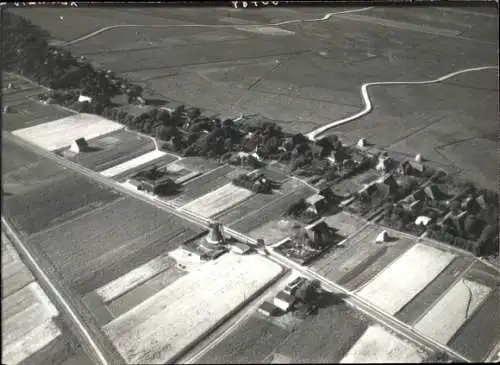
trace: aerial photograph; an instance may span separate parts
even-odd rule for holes
[[[1,49],[2,193],[1,239],[2,279],[2,365],[241,364],[264,363],[437,363],[500,362],[500,290],[498,162],[499,112],[499,8],[495,1],[421,6],[346,5],[294,6],[276,1],[230,1],[214,4],[124,5],[63,3],[41,6],[22,3],[0,4]]]

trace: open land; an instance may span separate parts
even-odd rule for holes
[[[425,313],[435,302],[439,300],[444,293],[467,271],[473,261],[471,257],[457,256],[447,267],[412,300],[403,307],[396,315],[397,318],[408,324],[414,324],[418,319],[422,317]]]
[[[500,313],[498,309],[500,305],[500,298],[498,289],[494,289],[483,304],[469,320],[465,322],[459,330],[455,334],[448,344],[453,349],[467,356],[474,361],[484,361],[485,357],[491,352],[500,339],[500,334],[498,330],[500,326]]]
[[[262,24],[287,20],[320,18],[327,12],[340,12],[346,9],[254,9],[251,14],[244,9],[171,9],[167,10],[121,9],[111,14],[111,9],[80,9],[78,13],[62,9],[63,21],[53,21],[54,13],[49,9],[23,9],[23,15],[48,30],[55,39],[68,41],[85,35],[102,27],[118,24],[168,25],[201,23],[226,26],[223,28],[118,28],[87,38],[68,47],[74,54],[87,56],[100,66],[122,73],[153,90],[160,96],[228,115],[259,113],[278,120],[291,131],[307,132],[325,123],[357,112],[361,106],[359,88],[363,83],[381,81],[430,80],[464,68],[498,64],[498,39],[495,35],[499,24],[494,7],[483,11],[440,7],[417,9],[409,16],[404,9],[376,7],[355,13],[333,15],[329,20],[269,26],[256,32],[240,24]],[[430,159],[436,159],[453,169],[455,164],[464,169],[462,174],[496,189],[496,170],[491,157],[496,130],[498,89],[494,70],[459,75],[443,84],[375,87],[370,90],[375,110],[370,114],[350,124],[339,127],[336,132],[354,140],[371,135],[372,142],[413,156],[425,147]],[[470,141],[478,144],[474,154],[463,157],[463,149],[449,143],[463,144]],[[443,52],[448,55],[445,63],[442,58]],[[424,54],[427,62],[420,61]]]
[[[358,295],[376,305],[392,315],[396,313],[422,290],[444,269],[448,266],[453,259],[454,255],[420,244],[416,244],[358,291]]]
[[[119,198],[119,194],[101,186],[76,173],[67,170],[53,162],[21,147],[4,136],[2,157],[4,194],[3,209],[4,213],[20,233],[30,235],[41,231],[52,225],[57,224],[93,209],[107,204]],[[74,190],[82,192],[74,195]]]
[[[350,290],[357,289],[372,279],[386,268],[390,264],[396,260],[410,248],[415,244],[415,240],[409,238],[394,231],[388,231],[391,241],[383,244],[374,244],[375,240],[378,234],[384,229],[377,225],[370,224],[351,235],[346,235],[348,237],[342,245],[335,247],[316,262],[312,264],[312,268],[327,278],[344,286]],[[357,224],[356,220],[353,221]]]
[[[33,127],[42,124],[70,116],[74,114],[64,109],[59,108],[53,105],[47,105],[31,100],[27,100],[23,98],[22,102],[10,106],[11,110],[10,112],[2,115],[2,130],[13,131]],[[2,103],[6,104],[5,99]]]
[[[183,206],[182,209],[189,210],[204,217],[209,218],[226,210],[237,204],[242,202],[255,194],[247,189],[236,186],[231,183],[229,183]]]
[[[149,152],[155,149],[153,141],[150,139],[128,131],[120,130],[87,141],[92,151],[76,154],[73,156],[65,156],[70,160],[95,171],[102,171]],[[64,151],[59,152],[64,154]]]
[[[272,319],[268,318],[256,313],[232,333],[202,357],[198,363],[269,363],[278,358],[287,358],[292,363],[334,363],[339,362],[370,324],[370,319],[343,303],[336,303],[319,308],[317,315],[300,320],[288,314]]]
[[[79,138],[84,138],[87,140],[113,132],[124,128],[124,126],[96,115],[90,114],[80,113],[39,125],[21,129],[15,130],[13,134],[22,138],[45,149],[52,151],[57,150],[64,147],[68,147],[73,141]]]
[[[130,363],[153,363],[171,361],[187,345],[202,335],[264,286],[281,272],[281,267],[257,255],[241,256],[226,254],[217,260],[206,264],[184,276],[154,296],[105,326],[104,329],[126,361]],[[203,311],[198,307],[203,303]]]
[[[474,311],[478,308],[491,292],[491,288],[481,284],[468,280],[463,279],[458,282],[450,289],[446,293],[414,326],[415,329],[441,343],[447,343],[467,319],[474,314]]]
[[[246,215],[253,211],[261,208],[267,204],[270,203],[276,199],[276,194],[254,194],[242,202],[214,216],[215,220],[216,219],[224,224],[229,224],[243,218]]]
[[[341,363],[420,363],[425,357],[421,350],[416,346],[397,337],[379,325],[375,325],[368,328],[358,341],[349,351],[346,356],[342,359]]]
[[[225,185],[231,182],[231,179],[227,176],[236,169],[228,165],[223,165],[188,182],[183,187],[183,191],[181,195],[173,200],[176,201],[180,204],[186,204]],[[177,163],[182,164],[182,160]]]
[[[100,172],[103,175],[107,177],[113,177],[124,173],[131,169],[139,167],[151,162],[157,161],[159,159],[165,156],[165,152],[154,150],[144,154],[131,159]],[[176,159],[173,158],[172,161]]]
[[[2,363],[15,364],[19,363],[32,364],[57,363],[65,359],[70,353],[69,339],[58,325],[55,320],[59,313],[19,256],[2,231]]]
[[[275,199],[269,203],[239,219],[231,223],[230,226],[234,229],[244,233],[248,233],[254,231],[268,222],[275,220],[279,220],[291,205],[302,198],[306,198],[316,193],[313,189],[299,181],[293,179],[283,184],[279,191],[285,195],[277,195]],[[263,234],[263,232],[258,232],[258,234]],[[261,238],[260,236],[255,238]]]
[[[157,209],[147,204],[131,198],[123,198],[108,205],[53,228],[33,237],[28,242],[29,246],[38,247],[60,273],[64,282],[73,287],[78,292],[84,294],[97,288],[117,278],[130,271],[130,267],[137,267],[166,251],[176,248],[186,241],[195,237],[201,233],[200,229],[177,217]]]

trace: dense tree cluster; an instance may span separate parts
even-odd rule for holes
[[[477,255],[489,255],[498,253],[498,195],[485,189],[476,190],[472,184],[456,180],[452,181],[447,175],[446,179],[440,172],[440,180],[435,179],[434,181],[445,181],[452,186],[464,188],[461,192],[448,199],[439,200],[430,198],[422,193],[421,203],[410,204],[402,202],[398,203],[387,202],[384,206],[384,212],[383,223],[396,229],[408,231],[415,234],[420,234],[426,231],[429,237],[472,252]],[[415,224],[416,219],[421,216],[427,217],[431,219],[427,226]]]

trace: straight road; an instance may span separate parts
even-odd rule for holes
[[[279,255],[271,249],[268,253],[267,257],[276,262],[286,267],[296,270],[305,276],[311,279],[318,279],[326,289],[345,296],[345,301],[349,304],[385,325],[395,332],[427,348],[446,353],[453,358],[465,362],[470,362],[470,360],[460,355],[450,348],[422,335],[406,324],[386,313],[338,285],[321,276],[313,271]],[[44,150],[37,146],[31,144],[9,133],[3,132],[3,137],[21,145],[28,149],[33,151],[38,154],[50,159],[63,166],[71,169],[90,178],[97,182],[154,206],[178,217],[208,229],[209,220],[189,212],[179,210],[167,203],[158,199],[153,199],[140,193],[128,189],[122,186],[115,181],[105,177],[100,174],[66,159],[51,152]],[[226,234],[238,240],[255,246],[257,244],[256,240],[239,232],[233,230],[227,227],[223,227]]]

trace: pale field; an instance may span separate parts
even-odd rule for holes
[[[191,211],[202,216],[209,218],[243,201],[253,195],[254,193],[247,189],[236,186],[232,183],[228,183],[214,191],[190,202],[182,207],[182,209]]]
[[[24,360],[33,354],[41,350],[47,346],[53,341],[61,340],[62,333],[55,323],[51,319],[35,327],[23,337],[17,341],[6,346],[2,345],[2,364],[17,364]]]
[[[466,321],[470,318],[492,290],[490,287],[470,280],[463,279],[455,284],[415,325],[414,328],[425,335],[430,337],[444,344],[450,341],[453,336]]]
[[[120,164],[112,167],[99,173],[107,177],[112,177],[123,173],[131,169],[148,163],[162,157],[166,155],[166,153],[158,150],[153,151],[149,152],[142,155]]]
[[[1,270],[2,278],[2,298],[7,297],[34,281],[34,277],[29,270],[23,263],[17,253],[11,245],[3,232],[2,233],[2,272]]]
[[[456,255],[421,244],[416,244],[359,290],[358,295],[392,315],[396,313],[408,303],[434,279],[441,271],[447,267]]]
[[[110,302],[125,293],[140,285],[173,265],[173,260],[165,254],[151,260],[140,266],[130,271],[126,274],[112,281],[96,290],[96,292],[101,299],[106,303]]]
[[[422,354],[418,347],[395,336],[380,326],[376,325],[368,328],[365,332],[351,348],[340,363],[420,363],[424,360]]]
[[[204,334],[247,299],[279,274],[283,268],[259,255],[242,256],[228,253],[216,260],[205,264],[187,274],[128,312],[104,326],[104,330],[127,363],[164,363],[172,360],[184,348]]]
[[[84,138],[87,140],[101,136],[124,128],[124,126],[96,115],[81,113],[53,121],[26,128],[16,130],[12,132],[15,135],[47,150],[52,151],[69,146],[75,140],[79,138]]]

